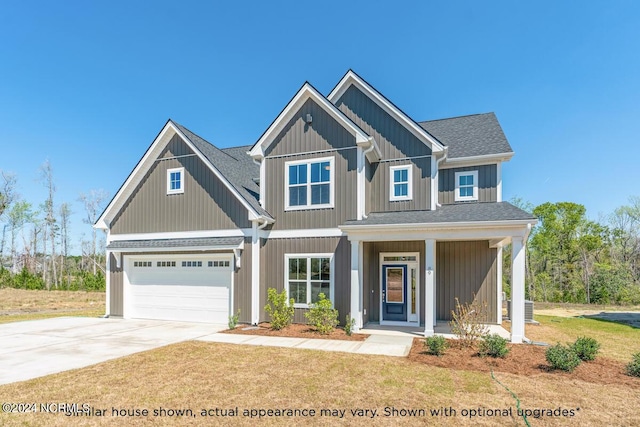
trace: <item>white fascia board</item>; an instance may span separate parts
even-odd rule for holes
[[[513,157],[514,153],[507,153],[473,156],[468,157],[452,158],[447,157],[444,161],[444,163],[440,165],[439,169],[446,169],[470,166],[476,166],[488,164],[494,164],[498,162],[502,162],[509,161]]]
[[[259,233],[261,238],[277,239],[282,238],[297,238],[320,237],[338,237],[347,236],[344,232],[338,228],[323,228],[319,229],[306,229],[284,230],[272,230],[274,231],[264,230]]]
[[[448,241],[491,240],[515,237],[523,238],[526,233],[527,227],[519,226],[514,227],[494,228],[484,228],[480,227],[465,229],[426,229],[422,230],[418,229],[412,230],[407,229],[401,230],[389,230],[385,231],[377,230],[362,230],[351,232],[347,236],[350,241],[412,241],[428,239],[434,239],[438,241]]]
[[[216,251],[231,251],[237,249],[244,249],[244,242],[239,243],[241,244],[236,245],[210,246],[177,247],[164,247],[142,248],[125,248],[111,249],[110,251],[114,253],[118,252],[121,253],[139,253],[162,252],[193,252]]]
[[[132,240],[149,240],[172,239],[204,238],[223,237],[247,237],[251,236],[251,228],[246,228],[242,229],[210,230],[178,232],[139,233],[121,234],[110,234],[107,243],[115,241]]]
[[[351,70],[349,70],[328,96],[328,100],[335,103],[352,84],[369,96],[375,103],[398,121],[417,138],[429,145],[433,153],[441,152],[444,150],[444,146],[400,110],[381,94]]]
[[[371,138],[366,134],[345,115],[336,106],[330,102],[314,88],[309,83],[305,83],[298,92],[256,143],[249,152],[249,155],[257,159],[263,158],[266,150],[273,141],[273,136],[279,133],[297,110],[302,106],[307,99],[312,99],[337,121],[343,125],[355,138],[357,144],[368,143]]]
[[[445,230],[472,229],[476,228],[485,229],[493,229],[506,228],[521,227],[529,225],[534,225],[538,222],[535,218],[530,220],[489,221],[463,222],[424,223],[386,224],[356,225],[345,225],[339,226],[339,229],[348,233],[372,231],[379,232],[394,232],[404,230],[414,230],[417,232],[422,229],[426,231],[433,230]]]

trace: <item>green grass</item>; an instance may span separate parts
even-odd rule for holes
[[[628,361],[633,353],[640,351],[640,329],[618,323],[590,318],[574,317],[563,317],[536,315],[535,319],[540,322],[541,326],[527,326],[526,337],[536,341],[541,341],[553,344],[557,342],[566,343],[575,341],[578,337],[583,336],[594,338],[602,345],[600,354],[617,360]]]
[[[51,312],[39,312],[20,314],[16,314],[0,316],[0,324],[22,321],[46,319],[60,317],[98,317],[104,315],[104,309],[94,309],[90,310],[57,311]]]

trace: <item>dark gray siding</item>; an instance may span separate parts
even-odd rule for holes
[[[160,156],[161,160],[156,161],[113,220],[111,226],[111,234],[162,232],[242,228],[250,228],[247,210],[213,173],[189,148],[176,134]],[[185,192],[181,194],[166,195],[166,172],[169,168],[185,167]]]
[[[366,242],[363,244],[364,260],[363,258],[364,270],[363,274],[364,286],[363,305],[367,311],[367,315],[363,321],[379,322],[380,318],[380,269],[379,254],[382,252],[420,252],[420,258],[420,322],[424,324],[424,304],[425,294],[424,267],[425,246],[424,241],[394,241],[390,242]]]
[[[422,142],[357,88],[351,85],[335,104],[345,114],[369,135],[374,137],[382,153],[382,159],[392,159],[427,155],[431,155],[431,150]]]
[[[430,209],[430,177],[431,161],[429,157],[423,158],[393,162],[383,162],[371,165],[372,173],[369,195],[371,211],[376,212],[414,210],[426,210]],[[391,177],[390,168],[394,166],[406,165],[404,164],[412,164],[412,184],[413,188],[412,195],[412,200],[402,201],[390,201],[390,181]]]
[[[110,267],[109,271],[110,277],[110,290],[109,288],[110,303],[109,312],[111,316],[123,316],[123,273],[122,268],[118,269],[116,265],[116,260],[114,255],[110,253],[110,261],[109,259]]]
[[[244,248],[242,252],[241,261],[241,268],[234,271],[233,279],[234,293],[234,306],[232,315],[236,313],[239,308],[241,310],[239,321],[245,323],[250,323],[251,319],[251,238],[245,238]],[[110,263],[110,314],[113,316],[123,316],[123,269],[116,267],[115,255],[111,254]],[[161,254],[171,255],[172,254],[187,254],[191,253],[199,255],[210,253],[223,253],[223,251],[202,251],[200,252],[162,252]],[[161,253],[155,252],[151,253],[141,252],[134,253],[125,253],[121,256],[136,255],[158,255]],[[121,266],[121,268],[124,264],[124,257]]]
[[[451,320],[451,311],[455,309],[455,298],[457,297],[462,304],[471,302],[475,298],[479,303],[487,302],[488,320],[493,323],[497,322],[496,315],[496,308],[498,303],[496,282],[497,278],[497,250],[488,247],[488,241],[469,241],[465,242],[436,242],[436,278],[437,318],[443,320]]]
[[[269,317],[264,308],[267,303],[267,288],[276,288],[279,293],[283,290],[285,281],[285,254],[334,253],[334,306],[339,312],[339,319],[342,325],[346,316],[350,309],[350,244],[346,237],[336,238],[306,238],[284,239],[271,239],[264,241],[261,250],[260,295],[260,321],[269,321]],[[304,315],[305,309],[296,309],[294,319],[295,323],[307,323]]]
[[[440,204],[455,204],[455,172],[478,170],[478,202],[497,202],[497,167],[494,163],[493,165],[484,165],[468,167],[447,169],[442,169],[438,171],[439,175],[439,192],[438,196]]]
[[[353,148],[334,152],[313,154],[314,155],[280,157],[267,159],[266,164],[267,197],[265,209],[277,218],[272,230],[323,228],[336,227],[348,219],[356,219],[357,181],[357,150]],[[285,211],[285,165],[286,161],[310,159],[320,157],[334,157],[335,178],[334,197],[334,208]]]

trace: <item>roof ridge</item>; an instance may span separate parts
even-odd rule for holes
[[[172,122],[176,124],[176,125],[202,140],[204,142],[208,144],[213,148],[223,154],[231,158],[236,161],[238,161],[239,160],[235,157],[224,151],[213,144],[204,138],[192,131],[188,128],[174,121]]]
[[[428,120],[426,120],[418,122],[419,124],[446,120],[457,119],[467,117],[478,116],[483,115],[496,114],[493,112],[487,112],[483,113],[476,113],[464,115],[448,117],[444,118]]]

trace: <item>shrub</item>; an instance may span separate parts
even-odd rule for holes
[[[345,325],[344,329],[346,334],[351,337],[353,331],[353,327],[355,323],[355,319],[351,317],[349,312],[345,319]]]
[[[288,302],[286,296],[286,291],[284,290],[280,293],[277,292],[275,288],[268,288],[268,303],[265,307],[265,311],[271,315],[271,329],[276,330],[280,330],[291,324],[294,314],[294,300],[292,297]]]
[[[640,377],[640,352],[637,352],[639,353],[635,353],[632,357],[632,360],[626,367],[627,374],[631,376]]]
[[[229,329],[235,329],[239,321],[240,310],[239,308],[237,312],[235,315],[231,315],[229,316],[228,325]]]
[[[444,354],[446,349],[448,348],[448,344],[446,340],[443,336],[434,336],[426,337],[424,344],[427,349],[428,353],[436,356],[440,356]]]
[[[459,339],[461,344],[466,347],[471,347],[476,340],[484,336],[488,333],[487,318],[488,320],[487,305],[484,301],[482,304],[475,301],[475,295],[472,303],[461,304],[456,296],[455,300],[456,304],[456,309],[451,311],[452,317],[450,324],[451,330]]]
[[[600,345],[595,339],[587,337],[579,337],[571,347],[578,357],[583,361],[589,361],[594,360],[600,348]]]
[[[559,369],[564,371],[571,372],[581,363],[581,360],[572,348],[563,345],[559,343],[554,346],[549,347],[546,352],[545,355],[547,361],[553,369]]]
[[[508,354],[510,350],[507,346],[508,340],[502,337],[497,334],[492,334],[487,336],[480,342],[479,347],[479,354],[483,357],[488,356],[496,358],[504,358]]]
[[[317,302],[311,305],[309,310],[305,314],[306,319],[322,334],[330,334],[339,323],[338,316],[338,310],[333,308],[331,301],[326,298],[324,293],[319,293]]]

